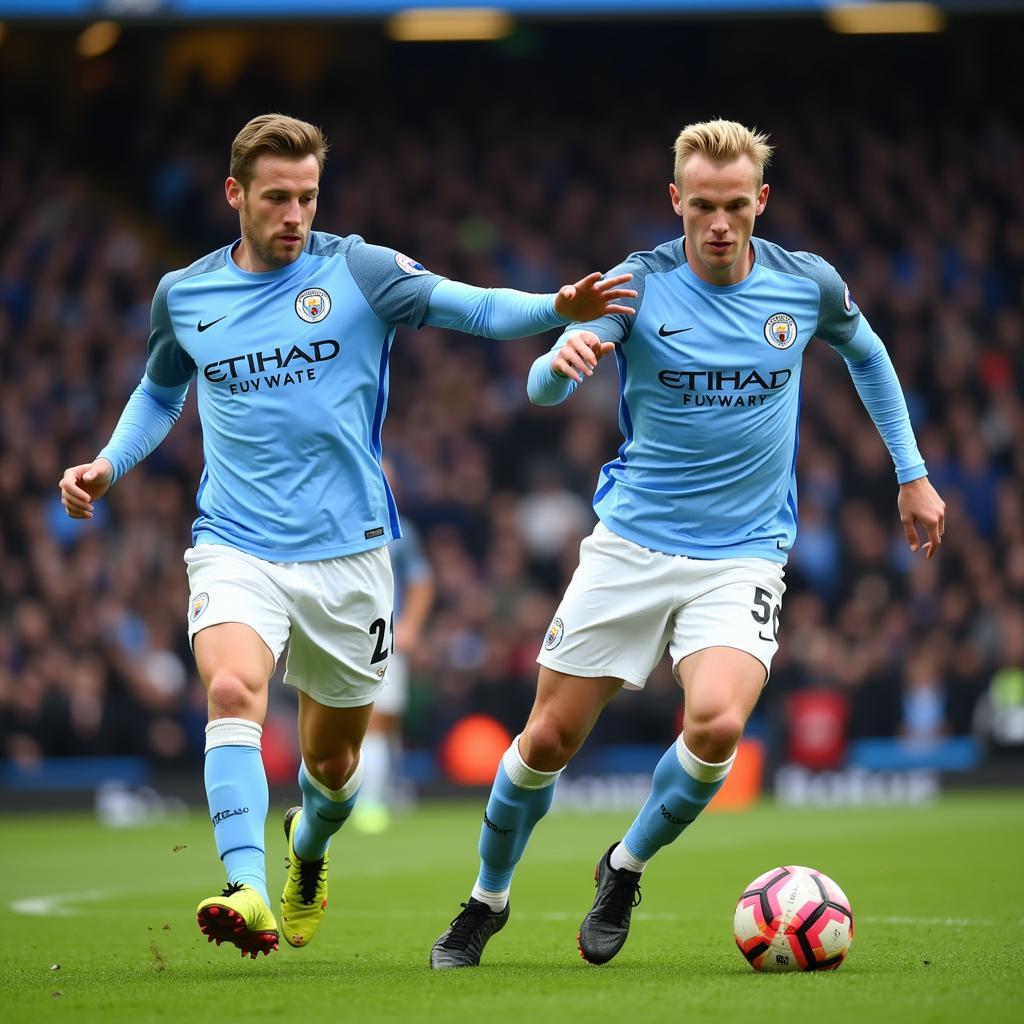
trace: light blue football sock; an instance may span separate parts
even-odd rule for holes
[[[527,766],[519,753],[517,736],[503,756],[498,768],[486,808],[479,843],[481,865],[474,893],[476,899],[485,893],[492,897],[499,893],[501,906],[492,906],[496,911],[503,908],[515,868],[521,858],[534,827],[551,806],[554,794],[554,785],[562,771],[540,772]]]
[[[204,779],[217,851],[225,867],[229,883],[249,885],[258,890],[269,905],[266,881],[264,832],[269,800],[267,782],[261,755],[261,725],[237,717],[213,720],[207,725]]]
[[[363,777],[363,764],[361,758],[349,780],[339,790],[331,790],[310,775],[304,763],[300,764],[298,780],[303,795],[302,810],[293,838],[293,845],[297,856],[304,860],[317,860],[323,857],[327,850],[332,836],[340,829],[349,816],[355,804]]]
[[[646,862],[662,847],[674,841],[705,808],[722,785],[735,759],[735,752],[727,761],[720,763],[704,762],[691,753],[680,735],[675,744],[666,751],[654,771],[650,795],[623,840],[625,847],[636,859]]]

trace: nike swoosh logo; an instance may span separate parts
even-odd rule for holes
[[[207,324],[203,324],[200,320],[197,324],[197,331],[201,333],[225,319],[227,314]]]
[[[665,324],[662,324],[658,332],[661,337],[668,337],[694,329],[691,327],[673,330],[667,330]]]

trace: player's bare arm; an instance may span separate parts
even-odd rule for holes
[[[59,484],[62,504],[72,519],[89,519],[93,517],[93,502],[105,494],[111,485],[113,470],[111,463],[104,457],[90,463],[66,468]]]
[[[926,476],[901,485],[898,498],[898,508],[911,551],[916,553],[921,545],[918,527],[922,527],[928,539],[923,546],[926,558],[933,558],[942,542],[945,529],[945,504]]]
[[[620,287],[633,279],[629,273],[602,279],[601,272],[593,272],[574,284],[562,286],[555,300],[556,313],[568,319],[583,322],[594,320],[604,315],[617,313],[631,315],[635,312],[633,308],[616,303],[616,299],[637,298],[636,290]]]
[[[614,349],[614,343],[602,341],[595,333],[587,331],[575,331],[566,336],[562,347],[558,352],[551,364],[551,369],[556,375],[574,380],[578,383],[582,383],[583,376],[592,376],[599,360]]]

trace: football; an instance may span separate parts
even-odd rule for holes
[[[800,866],[782,866],[763,873],[749,884],[738,901],[734,917],[734,937],[740,951],[755,970],[769,972],[829,970],[839,967],[846,957],[853,939],[854,924],[851,905],[841,888],[828,876],[817,870]]]

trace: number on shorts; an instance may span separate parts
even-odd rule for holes
[[[754,607],[751,611],[752,618],[761,625],[766,625],[770,620],[772,624],[772,637],[766,637],[762,631],[759,635],[761,639],[768,640],[777,639],[779,630],[781,605],[776,603],[773,608],[771,601],[772,593],[764,588],[756,587],[754,594]]]
[[[371,659],[371,664],[376,664],[388,658],[388,650],[385,644],[385,638],[388,625],[385,619],[379,617],[370,624],[368,631],[371,636],[374,636],[376,641],[374,653]],[[391,651],[393,652],[393,628],[392,633]]]

